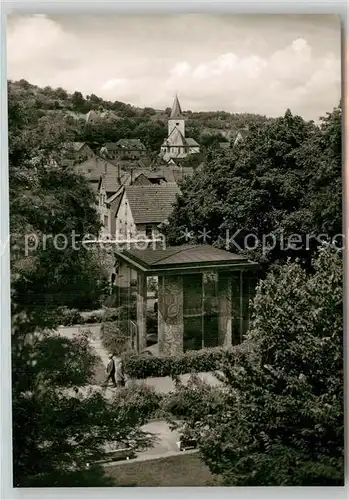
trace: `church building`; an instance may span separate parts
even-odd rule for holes
[[[199,144],[192,138],[185,138],[185,118],[183,115],[179,101],[178,96],[176,95],[168,122],[168,136],[163,143],[161,147],[161,155],[166,162],[172,159],[181,159],[193,153],[199,153],[200,149]]]

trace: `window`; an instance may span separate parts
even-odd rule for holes
[[[108,225],[108,217],[106,214],[104,217],[104,225],[107,229]]]
[[[145,228],[146,237],[151,238],[152,236],[152,225],[146,225]]]

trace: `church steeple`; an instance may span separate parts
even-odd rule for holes
[[[176,93],[170,115],[168,121],[168,137],[164,141],[161,147],[161,155],[166,161],[171,158],[184,158],[189,154],[199,152],[199,144],[194,139],[185,137],[185,118],[182,112],[177,93]]]
[[[184,118],[182,112],[178,97],[178,95],[176,94],[172,108],[170,116],[170,119],[182,119]]]

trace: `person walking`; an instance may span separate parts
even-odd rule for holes
[[[117,386],[120,387],[125,387],[126,383],[125,376],[123,368],[123,364],[121,360],[120,360],[117,367],[116,374]]]
[[[113,354],[109,354],[109,360],[108,364],[106,368],[106,372],[107,376],[105,381],[103,385],[106,386],[107,386],[110,379],[111,379],[112,382],[114,387],[117,387],[115,376],[116,370],[115,363],[114,359]]]

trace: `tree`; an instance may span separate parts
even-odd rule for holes
[[[309,265],[312,254],[321,243],[315,238],[307,240],[307,235],[324,233],[323,224],[330,239],[340,231],[341,211],[341,173],[340,169],[341,111],[337,108],[319,127],[287,111],[283,117],[264,122],[260,125],[250,126],[248,138],[229,150],[221,151],[208,150],[202,167],[182,184],[180,197],[170,218],[167,237],[170,243],[178,243],[186,228],[198,236],[204,227],[211,237],[210,243],[219,245],[237,253],[243,253],[267,267],[273,263],[283,263],[289,257],[303,259],[305,265]],[[336,194],[330,201],[330,192]],[[292,239],[296,233],[298,240]]]
[[[61,337],[53,332],[60,322],[59,313],[62,306],[86,307],[98,304],[104,292],[103,269],[93,253],[82,246],[75,250],[70,239],[74,231],[82,237],[89,233],[97,236],[100,224],[94,201],[94,196],[86,180],[71,168],[61,166],[65,154],[62,145],[69,139],[63,127],[54,127],[45,135],[40,122],[30,106],[19,101],[9,93],[9,146],[11,253],[12,332],[12,377],[14,486],[98,486],[106,483],[102,469],[95,465],[95,461],[103,456],[105,443],[133,440],[138,448],[150,444],[150,438],[140,429],[158,402],[152,391],[140,390],[122,391],[111,402],[98,393],[91,392],[80,396],[73,389],[91,383],[96,361],[86,334],[69,340]],[[54,241],[57,234],[66,237],[68,241],[62,249],[62,242]]]
[[[343,485],[344,476],[343,356],[342,263],[340,253],[331,247],[321,249],[314,263],[314,274],[310,276],[296,263],[290,262],[277,271],[272,273],[258,286],[250,330],[244,343],[234,351],[227,354],[222,363],[221,389],[199,386],[188,389],[192,394],[181,388],[182,408],[178,403],[178,392],[172,396],[177,403],[170,406],[171,412],[184,414],[184,427],[197,439],[202,456],[212,472],[223,476],[225,485],[264,486],[304,486]],[[196,399],[193,405],[193,393]]]
[[[113,485],[97,462],[104,458],[106,445],[123,443],[127,445],[131,444],[139,450],[152,445],[152,437],[140,428],[159,405],[159,398],[153,391],[142,388],[125,389],[115,394],[112,399],[108,399],[100,392],[92,390],[83,391],[78,388],[90,383],[97,360],[91,351],[87,334],[71,340],[45,333],[40,336],[32,336],[30,343],[14,342],[12,355],[15,368],[13,372],[13,435],[14,487],[97,486]]]
[[[77,91],[76,91],[72,94],[71,99],[73,106],[77,111],[80,111],[84,106],[86,101],[85,100],[81,92]]]

